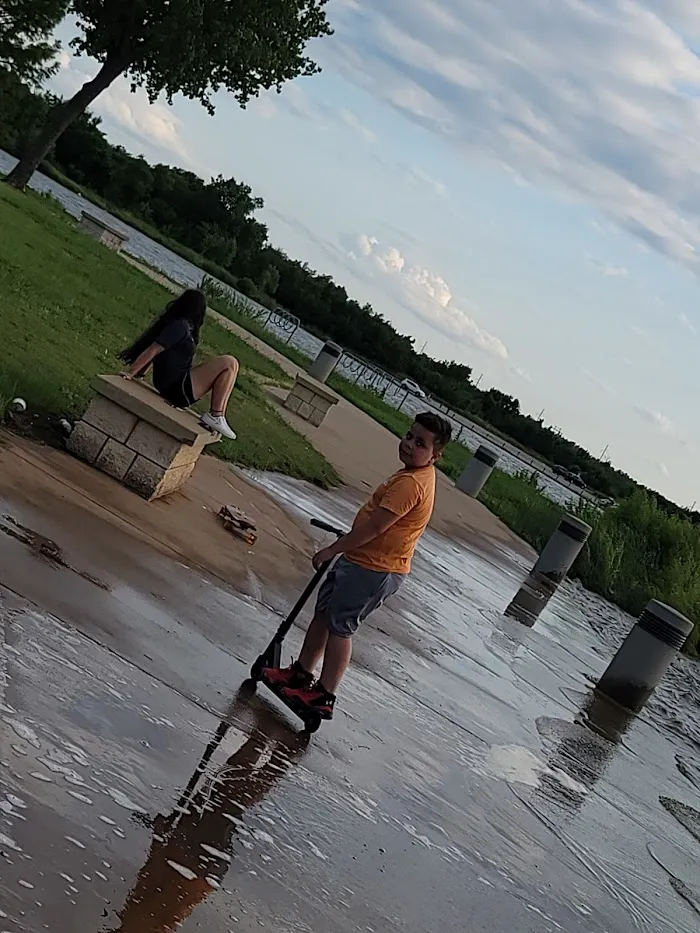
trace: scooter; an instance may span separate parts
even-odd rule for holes
[[[276,632],[268,646],[252,665],[250,672],[250,678],[253,683],[263,682],[279,700],[303,721],[306,732],[311,733],[317,732],[323,720],[319,713],[306,711],[287,699],[282,693],[263,680],[263,671],[267,668],[280,668],[283,642],[301,611],[327,572],[332,562],[332,560],[321,565],[309,581],[293,607]],[[320,520],[312,519],[310,525],[335,535],[338,538],[342,537],[346,532]]]

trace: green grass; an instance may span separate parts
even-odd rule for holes
[[[90,382],[94,374],[119,370],[116,353],[133,339],[172,297],[164,288],[76,229],[77,225],[54,200],[31,193],[22,194],[0,184],[0,398],[25,397],[31,410],[54,421],[56,416],[78,417],[91,397]],[[245,466],[281,471],[326,487],[339,482],[335,469],[299,434],[290,428],[265,397],[260,381],[284,383],[289,380],[280,367],[221,326],[209,321],[204,328],[201,355],[231,353],[241,361],[242,373],[228,413],[241,441],[216,445],[217,455]]]

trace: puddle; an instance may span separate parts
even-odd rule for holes
[[[642,716],[627,717],[597,700],[590,689],[633,620],[572,584],[564,585],[532,631],[502,616],[519,581],[517,561],[499,561],[430,532],[400,595],[362,628],[335,719],[308,742],[267,693],[238,690],[250,662],[280,622],[269,610],[163,558],[150,557],[143,574],[123,571],[111,590],[82,587],[80,597],[61,591],[62,621],[0,589],[0,835],[0,902],[27,932],[76,928],[124,933],[212,933],[240,929],[416,932],[439,925],[442,933],[462,932],[466,914],[475,930],[689,933],[697,927],[698,829],[697,668],[679,660]],[[67,565],[62,548],[5,519],[0,529],[36,554],[36,562],[22,555],[27,595],[50,599],[55,567]],[[355,506],[342,498],[274,476],[264,482],[291,512],[349,522]],[[88,546],[67,532],[59,540],[76,563]],[[105,565],[98,540],[90,542],[90,567]],[[293,655],[302,634],[294,627],[284,650]]]

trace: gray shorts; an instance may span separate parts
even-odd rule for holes
[[[388,598],[397,592],[406,575],[369,570],[353,563],[341,556],[329,572],[320,589],[316,607],[316,612],[322,612],[327,616],[329,632],[342,637],[350,637],[355,634],[361,623]]]

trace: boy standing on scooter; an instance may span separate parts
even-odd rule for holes
[[[265,669],[263,679],[295,704],[326,719],[332,718],[337,689],[351,659],[353,636],[363,621],[397,591],[411,568],[411,562],[416,546],[432,515],[435,495],[435,464],[451,437],[451,425],[447,420],[432,412],[416,415],[414,423],[400,443],[398,453],[404,468],[379,487],[357,515],[350,532],[313,557],[314,569],[338,557],[320,589],[314,616],[307,632],[299,658],[288,669]],[[313,672],[322,658],[321,676],[315,681]]]

